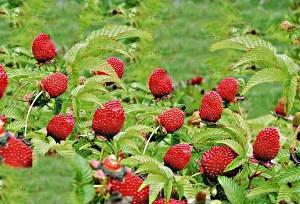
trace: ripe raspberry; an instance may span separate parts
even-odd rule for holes
[[[178,108],[172,108],[162,112],[159,116],[159,122],[165,129],[168,133],[171,133],[176,131],[182,127],[184,123],[184,112]]]
[[[255,158],[262,161],[269,161],[273,159],[277,156],[278,153],[280,148],[279,139],[279,133],[277,129],[276,128],[268,127],[270,128],[266,128],[259,132],[253,145],[253,153]]]
[[[62,114],[57,114],[59,115],[55,115],[49,122],[47,128],[47,134],[54,137],[56,140],[61,141],[59,140],[64,140],[72,133],[74,126],[75,122],[73,117],[72,114],[66,114],[66,116],[65,116]]]
[[[3,96],[7,88],[8,84],[8,76],[3,65],[0,65],[0,99]]]
[[[198,76],[196,77],[195,77],[188,81],[188,84],[194,85],[193,86],[202,84],[203,80],[203,77],[199,76]]]
[[[68,84],[68,77],[63,74],[59,72],[57,72],[47,76],[42,80],[41,84],[43,89],[49,94],[51,98],[54,98],[59,96],[65,92],[67,88]]]
[[[149,81],[149,87],[152,94],[155,98],[160,98],[168,95],[171,94],[173,89],[172,84],[172,80],[171,78],[165,70],[161,68],[158,68],[154,70],[150,76]]]
[[[125,119],[125,114],[122,106],[119,100],[111,100],[103,105],[103,107],[98,108],[94,114],[93,120],[92,123],[92,127],[96,134],[99,134],[104,136],[110,138],[114,136],[119,133],[124,123]]]
[[[123,197],[128,196],[132,197],[132,204],[146,204],[148,203],[149,195],[149,188],[148,186],[141,190],[142,191],[137,191],[143,182],[143,179],[142,179],[133,173],[131,172],[126,172],[125,177],[124,176],[123,181],[121,181],[117,179],[111,179],[109,183],[110,183],[111,187],[111,192],[119,192]]]
[[[164,157],[164,164],[168,166],[174,170],[179,170],[179,171],[185,168],[188,164],[190,160],[191,156],[191,148],[189,144],[177,144],[173,146],[167,151],[167,152]]]
[[[44,63],[53,59],[56,55],[56,50],[55,45],[48,34],[40,33],[34,40],[32,44],[32,52],[36,60],[40,63]]]
[[[237,156],[237,154],[229,147],[225,145],[221,145],[223,146],[214,146],[209,150],[204,153],[201,160],[201,164],[199,169],[201,173],[202,173],[212,178],[222,174],[226,168]]]
[[[5,164],[12,167],[31,167],[32,165],[32,149],[20,140],[12,136],[8,136],[8,138],[5,145],[3,146],[0,145],[0,156]],[[5,133],[8,134],[10,133]],[[2,136],[5,137],[7,136]]]
[[[214,91],[211,91],[203,95],[202,102],[199,113],[200,118],[204,121],[213,122],[214,122],[218,121],[221,117],[221,116],[223,109],[222,103],[222,99],[218,93]]]
[[[227,77],[229,78],[224,78],[219,84],[217,90],[218,94],[219,93],[223,100],[229,103],[234,101],[237,94],[238,93],[239,85],[237,80],[231,77]]]
[[[286,116],[285,105],[284,100],[282,99],[280,100],[279,100],[275,108],[275,112],[276,114],[284,117]]]
[[[106,61],[115,71],[120,79],[122,78],[124,71],[124,62],[122,60],[115,57],[109,57]],[[94,71],[93,73],[96,75],[107,75],[107,73],[100,71]]]
[[[180,200],[170,199],[168,203],[164,198],[160,198],[162,199],[159,199],[153,202],[153,204],[187,204],[187,201],[185,200]]]
[[[123,61],[117,58],[113,57],[110,57],[107,59],[107,63],[111,65],[116,72],[119,78],[121,79],[123,75],[124,69],[124,65]]]

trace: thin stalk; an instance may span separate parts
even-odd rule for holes
[[[151,139],[155,133],[155,131],[156,133],[159,128],[159,126],[153,131],[148,139],[143,151],[143,155],[144,155],[146,151]]]
[[[30,113],[34,105],[34,104],[39,97],[40,97],[43,92],[42,90],[41,92],[39,92],[37,96],[36,96],[31,104],[26,116],[25,125],[24,137],[26,138],[27,135],[28,121]]]

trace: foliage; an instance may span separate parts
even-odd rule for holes
[[[110,200],[110,194],[105,191],[106,182],[92,177],[95,173],[88,164],[93,160],[101,161],[112,154],[121,159],[122,164],[144,178],[141,188],[150,186],[149,204],[161,197],[194,200],[199,192],[205,192],[207,201],[216,200],[233,203],[277,203],[281,201],[299,203],[300,168],[290,160],[290,149],[300,148],[291,124],[291,117],[300,109],[299,92],[299,49],[293,43],[299,38],[299,4],[295,1],[220,1],[199,0],[177,1],[136,0],[70,1],[46,1],[30,0],[25,2],[19,1],[0,1],[0,53],[0,62],[5,65],[9,78],[9,88],[0,102],[0,113],[8,118],[6,129],[29,141],[34,151],[34,164],[32,169],[13,169],[0,165],[0,203],[11,203],[17,200],[21,203],[99,203]],[[240,87],[239,96],[245,96],[245,101],[227,104],[217,125],[211,126],[204,123],[194,126],[188,122],[197,114],[203,91],[211,91],[224,76],[232,76],[238,79]],[[126,114],[126,121],[121,131],[110,141],[99,139],[90,128],[94,111],[110,99],[121,100]],[[221,143],[231,147],[239,156],[227,166],[225,171],[240,170],[235,177],[219,176],[213,184],[207,182],[199,170],[198,162],[205,151]],[[253,140],[262,128],[276,126],[281,132],[281,149],[271,168],[251,162]],[[46,105],[34,106],[31,111],[24,96],[30,94],[36,96],[39,92],[38,82],[47,75],[59,70],[69,77],[68,90],[57,99],[51,99]],[[149,74],[156,66],[165,66],[174,80],[174,91],[171,99],[155,100],[146,85]],[[30,46],[32,39],[40,32],[50,33],[58,49],[58,55],[54,63],[38,66],[31,53]],[[46,127],[53,114],[73,112],[76,124],[71,136],[65,141],[58,142],[46,134]],[[176,172],[164,164],[163,157],[170,146],[182,142],[192,145],[192,159],[184,170]],[[170,107],[185,109],[185,124],[178,132],[166,134],[156,121],[158,114]],[[115,56],[126,62],[124,78],[119,79],[113,68],[106,63],[105,58]],[[287,17],[297,27],[289,33],[279,30],[279,25],[288,9],[295,11]],[[281,96],[286,100],[287,117],[278,117],[271,112]],[[206,81],[200,86],[189,86],[185,81],[196,75],[202,75]],[[103,71],[109,75],[92,75],[93,71]],[[259,12],[265,15],[252,15]]]

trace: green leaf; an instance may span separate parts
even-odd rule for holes
[[[65,57],[63,57],[66,62],[71,64],[75,61],[76,57],[76,56],[79,51],[80,50],[86,47],[86,44],[84,43],[78,43],[76,44],[72,47],[72,48],[68,50],[64,56]]]
[[[263,69],[263,70],[256,72],[250,79],[244,88],[242,92],[242,95],[244,95],[253,87],[257,85],[262,83],[273,82],[282,82],[287,79],[287,75],[283,70],[277,69]]]
[[[91,167],[90,167],[88,162],[82,157],[76,154],[75,159],[76,169],[75,167],[76,176],[75,181],[76,179],[76,184],[79,186],[85,184],[89,184],[92,180],[92,172]]]
[[[248,161],[247,157],[246,159],[245,156],[241,155],[236,158],[227,166],[225,170],[226,172],[229,171],[230,171],[239,167]]]
[[[4,108],[1,112],[1,114],[6,116],[7,118],[18,119],[16,120],[24,119],[24,115],[22,111],[15,107],[8,107]]]
[[[243,150],[242,146],[237,142],[233,140],[220,140],[215,142],[220,143],[221,143],[226,145],[230,147],[233,150],[239,155],[243,155],[245,152]]]
[[[5,128],[7,128],[5,129],[13,132],[21,131],[20,130],[25,127],[25,121],[23,120],[17,120],[19,121],[15,121],[8,123],[10,124],[7,124]]]
[[[152,203],[156,198],[158,194],[163,188],[165,183],[169,181],[168,180],[167,178],[160,175],[157,175],[149,174],[147,178],[146,178],[142,184],[139,189],[139,191],[143,189],[144,188],[149,185],[150,188],[149,203]]]
[[[207,142],[211,142],[211,140],[217,140],[225,138],[229,138],[230,136],[230,134],[224,130],[220,128],[202,128],[198,130],[192,135],[192,143],[195,144],[203,144]]]
[[[121,150],[125,153],[126,153],[134,155],[140,154],[140,151],[136,143],[135,142],[135,141],[127,139],[123,139],[122,142],[119,143]]]
[[[291,182],[300,181],[300,168],[296,167],[292,167],[285,170],[282,170],[279,174],[279,179],[280,183],[284,183]]]
[[[137,169],[136,173],[142,173],[140,172],[155,174],[159,175],[164,176],[159,167],[160,164],[158,164],[154,162],[147,162],[143,164]]]
[[[264,182],[266,183],[262,183],[256,187],[250,190],[250,191],[247,195],[248,198],[253,199],[257,198],[265,194],[268,194],[273,192],[277,192],[277,188],[275,184],[276,183]]]
[[[150,156],[146,155],[135,155],[137,156],[133,156],[122,160],[122,164],[126,166],[128,165],[129,166],[137,166],[144,163],[149,162],[153,162],[159,164],[160,164],[156,159]]]
[[[72,142],[70,141],[61,141],[60,144],[57,144],[53,147],[59,155],[73,159],[75,155],[75,153]]]
[[[173,181],[171,180],[167,180],[169,181],[165,183],[164,186],[164,197],[169,201],[171,197],[173,185]]]
[[[234,68],[245,65],[251,65],[255,64],[257,66],[261,68],[280,68],[279,65],[277,57],[273,50],[268,49],[270,48],[262,47],[255,47],[255,48],[248,50],[250,51],[245,53],[243,58],[233,65],[233,69]]]
[[[297,91],[298,76],[296,75],[294,76],[293,76],[288,80],[284,83],[284,87],[283,96],[285,98],[287,98],[287,112],[290,112],[294,104],[295,99]]]
[[[35,148],[33,148],[36,153],[42,155],[46,154],[52,147],[52,146],[45,141],[38,138],[33,138],[31,141],[34,147]]]
[[[277,198],[277,202],[279,202],[283,200],[285,200],[287,202],[291,200],[292,194],[292,190],[286,185],[281,185],[279,188]]]
[[[193,178],[185,176],[175,176],[176,183],[176,187],[180,198],[183,196],[184,196],[189,199],[190,198],[195,198],[196,192],[197,194],[197,189],[195,188],[194,187],[191,182],[192,181],[196,183],[198,182],[193,179]]]
[[[151,35],[148,33],[137,29],[132,27],[121,25],[109,25],[105,26],[99,30],[92,33],[87,40],[88,43],[90,40],[99,36],[105,36],[116,39],[120,39],[132,37],[137,37],[149,40],[151,40]]]
[[[80,194],[79,199],[82,200],[82,203],[87,204],[91,202],[94,198],[96,194],[96,192],[93,186],[94,185],[89,184],[81,186],[77,190],[77,194]]]
[[[255,36],[251,36],[247,35],[249,36],[240,36],[229,39],[219,42],[216,43],[211,46],[211,50],[214,51],[222,49],[234,49],[243,50],[247,51],[247,50],[259,47],[263,47],[269,49],[275,53],[276,53],[276,48],[272,46],[272,44],[261,39]]]
[[[279,62],[281,62],[282,65],[280,66],[285,66],[285,67],[289,72],[290,74],[294,74],[298,72],[300,69],[299,65],[292,60],[291,58],[284,54],[279,55],[278,53],[277,57]]]
[[[245,192],[244,194],[244,189],[241,188],[236,182],[229,178],[222,176],[217,178],[219,179],[218,180],[221,185],[222,186],[229,201],[233,204],[238,204],[245,203],[246,201]]]

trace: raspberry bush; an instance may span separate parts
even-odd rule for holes
[[[164,19],[159,15],[170,12],[165,8],[187,6],[202,6],[198,1],[176,2],[149,0],[62,2],[39,1],[31,0],[27,2],[7,1],[0,5],[0,15],[6,27],[17,35],[3,33],[9,40],[0,45],[0,203],[57,203],[131,203],[135,204],[160,203],[300,203],[299,189],[300,185],[300,102],[299,49],[295,45],[299,44],[299,17],[297,12],[290,14],[287,21],[280,23],[273,22],[281,31],[287,51],[267,37],[254,30],[245,32],[230,25],[231,29],[238,29],[226,35],[218,36],[205,51],[214,56],[220,56],[217,61],[208,61],[208,65],[223,66],[222,70],[206,67],[212,71],[201,74],[181,68],[175,72],[162,61],[169,60],[154,46],[157,38],[154,31]],[[77,31],[65,24],[65,29],[50,30],[41,27],[43,22],[31,20],[30,16],[42,16],[43,20],[56,19],[48,12],[53,9],[53,14],[61,15],[63,6],[68,6],[64,19],[74,23]],[[236,9],[249,3],[225,3],[203,2],[210,8],[214,8],[218,11],[226,11],[223,4]],[[255,115],[251,111],[271,101],[267,96],[274,92],[277,98],[272,103],[272,108],[262,115]],[[256,91],[264,90],[268,83],[270,88],[264,96],[255,95]],[[290,10],[299,10],[299,3],[290,1]],[[69,13],[72,9],[82,10],[79,16]],[[65,41],[59,39],[60,34]]]

